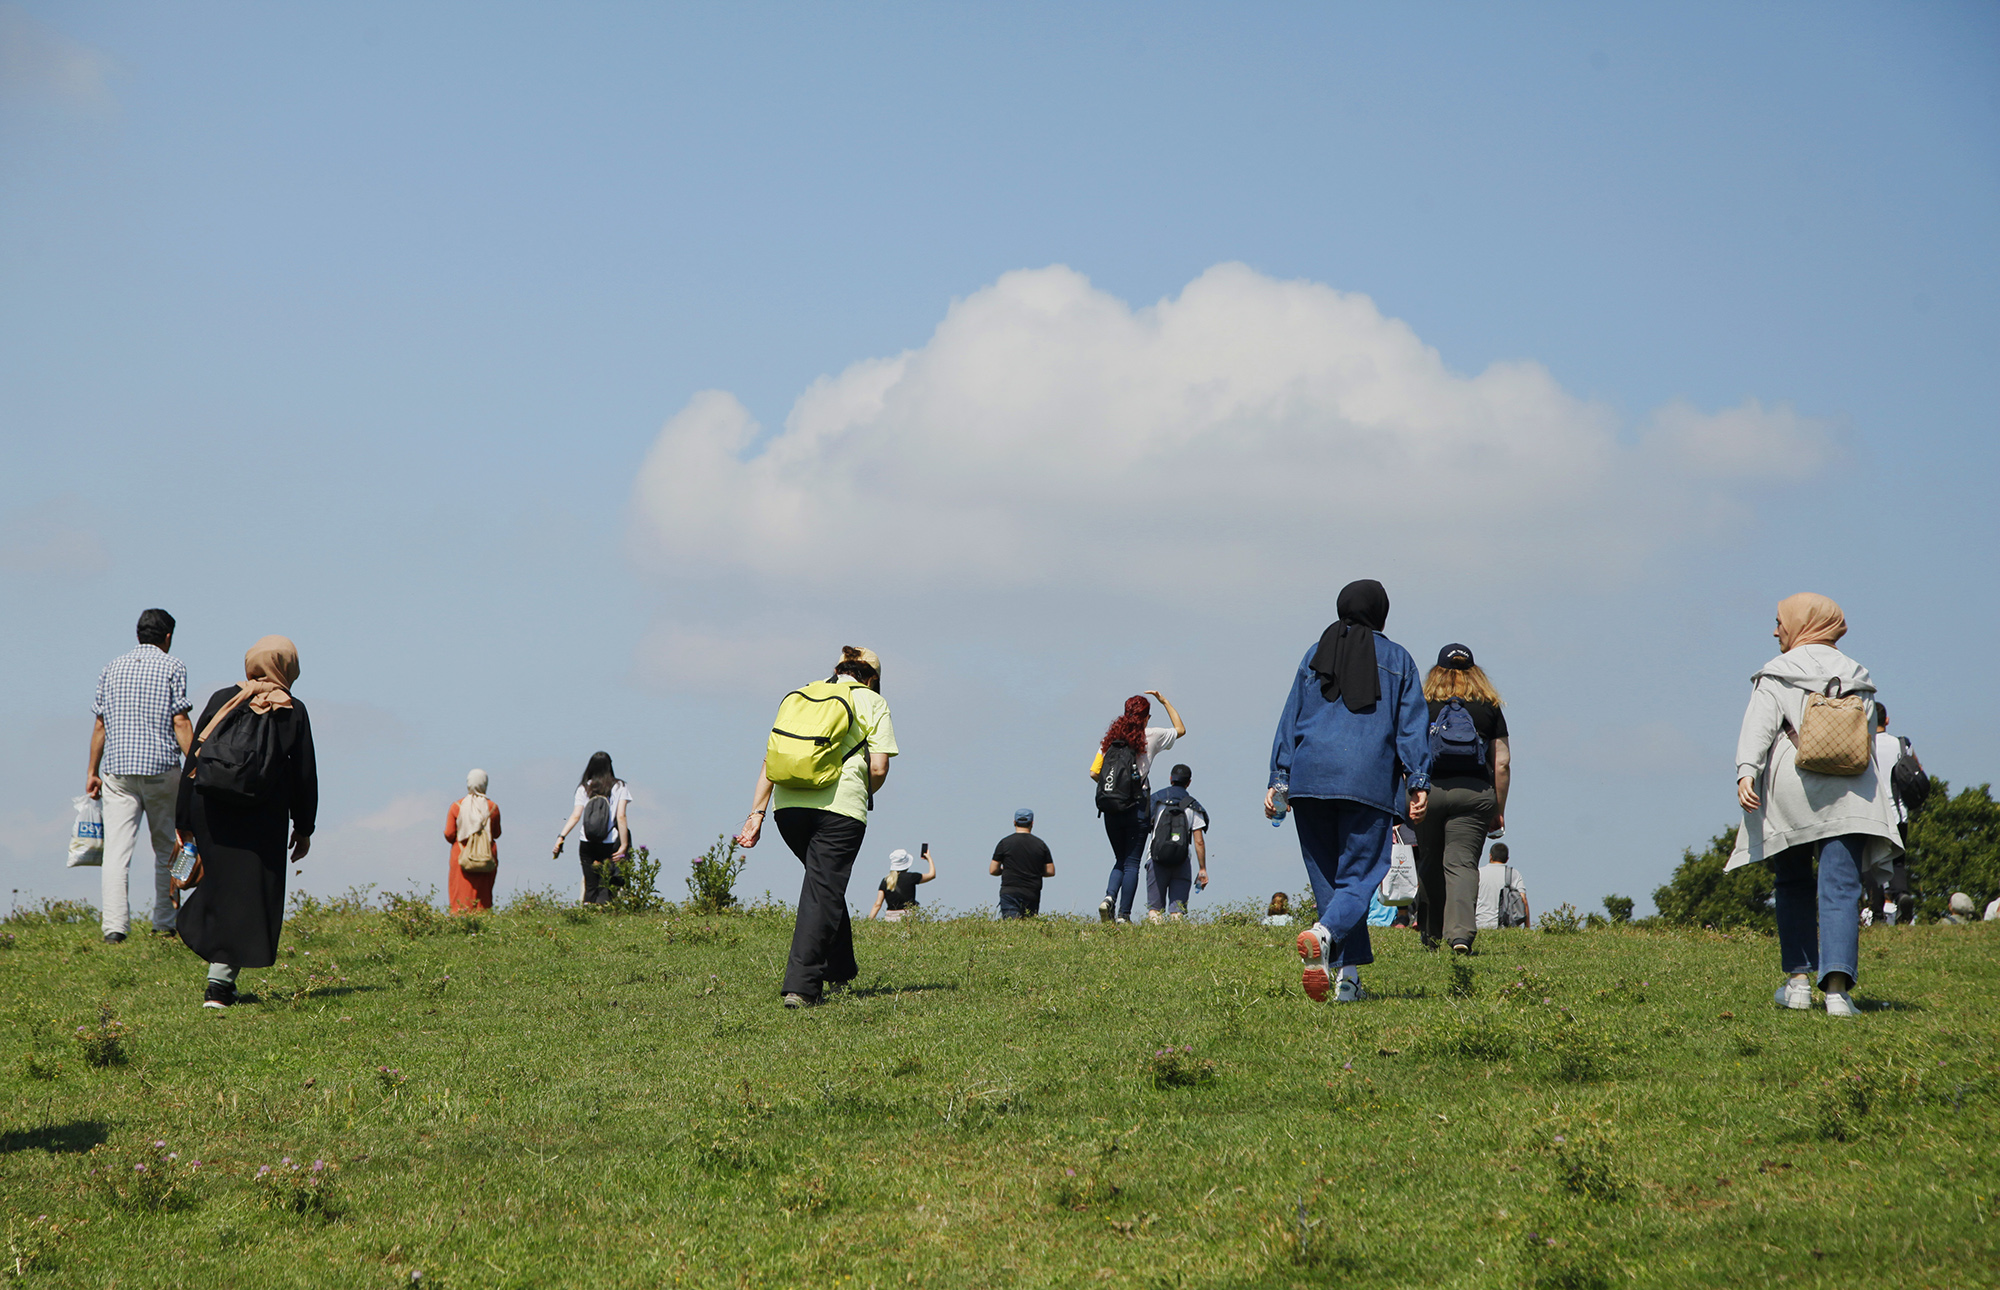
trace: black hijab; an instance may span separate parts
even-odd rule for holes
[[[1390,603],[1386,591],[1376,580],[1358,580],[1345,586],[1337,599],[1338,620],[1324,631],[1310,665],[1321,681],[1321,692],[1326,701],[1343,700],[1351,713],[1373,708],[1380,697],[1374,634],[1384,628]]]

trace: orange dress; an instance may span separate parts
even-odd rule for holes
[[[489,909],[492,905],[492,893],[497,871],[468,875],[459,866],[461,847],[457,834],[459,802],[454,801],[448,811],[443,834],[451,844],[449,871],[449,903],[451,912],[466,912]],[[501,835],[500,810],[496,802],[490,805],[490,819],[496,863],[498,858],[498,841]]]

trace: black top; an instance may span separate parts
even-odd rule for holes
[[[921,876],[910,870],[904,870],[892,875],[895,881],[892,886],[891,877],[884,877],[877,888],[884,893],[885,909],[899,911],[918,903],[915,894]]]
[[[1480,736],[1487,743],[1487,764],[1482,768],[1475,757],[1441,756],[1430,767],[1432,786],[1439,788],[1464,788],[1478,790],[1494,786],[1492,742],[1509,736],[1504,713],[1496,705],[1476,700],[1461,700]],[[1433,722],[1446,705],[1445,701],[1433,700],[1428,702],[1429,718]]]
[[[315,831],[318,800],[316,757],[309,718],[304,703],[294,697],[292,706],[260,715],[250,711],[247,702],[229,717],[228,721],[249,720],[270,721],[276,730],[278,746],[285,759],[283,800],[251,806],[238,804],[236,811],[257,811],[289,817],[293,835],[310,836]],[[192,807],[196,793],[191,777],[192,762],[181,769],[176,806],[176,827],[183,831],[194,832]],[[198,737],[219,709],[237,694],[239,686],[231,685],[214,692],[193,727]]]
[[[1052,863],[1052,855],[1047,845],[1032,833],[1017,832],[1004,837],[996,846],[992,858],[1001,864],[1001,891],[1040,893],[1046,867]]]

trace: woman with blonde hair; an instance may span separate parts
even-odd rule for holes
[[[497,841],[502,833],[499,806],[485,795],[490,782],[486,772],[476,768],[467,775],[467,795],[452,804],[445,820],[444,837],[452,844],[448,878],[450,911],[456,913],[490,909],[497,870]]]
[[[1829,598],[1808,593],[1789,597],[1778,605],[1775,634],[1783,651],[1756,672],[1737,747],[1738,797],[1745,817],[1726,871],[1757,861],[1771,863],[1781,965],[1788,978],[1773,998],[1778,1007],[1803,1011],[1812,1007],[1812,988],[1821,987],[1828,1016],[1856,1017],[1851,994],[1858,964],[1859,916],[1865,880],[1884,881],[1902,848],[1888,772],[1873,755],[1875,685],[1866,669],[1835,647],[1848,628],[1840,607]],[[1822,722],[1832,728],[1833,739],[1819,739]],[[1812,729],[1808,732],[1808,707],[1818,707]],[[1815,736],[1809,748],[1800,749],[1809,733]]]
[[[1470,953],[1476,937],[1480,857],[1487,837],[1501,835],[1510,781],[1510,751],[1508,729],[1499,694],[1466,645],[1455,643],[1444,646],[1421,687],[1428,706],[1432,793],[1428,814],[1416,825],[1419,892],[1416,922],[1426,949],[1447,942],[1454,953]]]

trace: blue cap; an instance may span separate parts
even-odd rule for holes
[[[1034,812],[1027,808],[1021,808],[1014,813],[1014,822],[1017,826],[1026,825],[1032,825],[1034,821]]]

